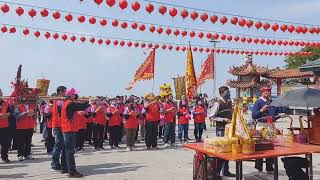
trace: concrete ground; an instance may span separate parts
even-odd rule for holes
[[[105,144],[106,150],[94,151],[92,147],[86,145],[85,150],[76,153],[76,162],[78,170],[86,176],[82,179],[95,180],[139,180],[143,179],[156,180],[192,180],[193,164],[192,165],[194,151],[189,150],[182,148],[179,142],[176,148],[165,149],[161,140],[159,140],[159,150],[146,151],[144,143],[138,143],[136,151],[130,152],[126,152],[125,145],[121,145],[122,148],[118,150],[112,150],[108,149],[107,143]],[[50,172],[50,165],[51,157],[47,155],[43,144],[41,141],[41,135],[37,133],[33,137],[33,142],[32,153],[36,159],[32,161],[25,161],[21,162],[17,161],[16,151],[10,152],[9,158],[13,161],[9,164],[0,164],[0,179],[26,179],[35,180],[68,179],[65,175],[55,172]],[[251,177],[247,177],[244,179],[273,179],[272,176],[265,173],[258,174],[254,167],[254,162],[244,162],[244,176],[255,176],[255,178]],[[319,154],[315,154],[313,159],[315,179],[320,179],[320,158]],[[279,179],[283,180],[287,179],[282,163],[279,159]],[[211,137],[215,136],[215,127],[208,127],[206,132],[204,133],[204,137],[208,136]],[[276,125],[285,129],[289,124],[288,119],[283,119]],[[235,172],[235,163],[230,162],[230,168],[231,172]],[[189,137],[193,138],[193,125],[190,125]]]

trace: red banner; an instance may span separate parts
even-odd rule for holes
[[[141,66],[139,67],[134,76],[134,78],[130,83],[127,89],[128,90],[132,89],[137,81],[148,80],[153,79],[154,77],[154,73],[155,55],[155,49],[153,49],[149,56],[147,58]]]
[[[214,75],[214,53],[211,53],[203,64],[201,68],[201,73],[200,71],[199,77],[197,83],[198,81],[198,86],[199,86],[205,83],[206,80],[215,78]]]

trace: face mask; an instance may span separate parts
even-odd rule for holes
[[[231,95],[230,96],[230,92],[228,92],[223,96],[227,99],[230,99]]]

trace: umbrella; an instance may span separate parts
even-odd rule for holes
[[[313,107],[320,107],[320,91],[319,89],[309,88],[300,88],[302,89],[298,89],[290,91],[289,91],[279,96],[273,101],[270,104],[270,106],[281,107],[289,107],[287,106],[296,107],[310,108]]]

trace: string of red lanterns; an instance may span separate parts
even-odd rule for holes
[[[160,42],[145,41],[139,40],[127,39],[108,37],[97,36],[85,34],[57,31],[46,29],[42,29],[30,27],[8,25],[6,24],[1,27],[2,34],[9,33],[13,34],[17,32],[17,28],[21,28],[21,33],[27,37],[33,34],[35,38],[45,37],[46,40],[52,38],[57,41],[60,37],[64,41],[70,40],[72,42],[79,40],[81,43],[90,42],[94,45],[96,43],[100,45],[111,45],[123,47],[125,46],[129,47],[142,48],[153,48],[167,50],[173,50],[185,52],[188,46],[189,45],[183,44],[179,44],[171,43],[171,44]],[[213,49],[212,47],[204,46],[199,46],[197,45],[192,47],[192,52],[207,53],[215,52],[219,54],[228,54],[241,55],[248,54],[264,56],[294,56],[292,55],[301,56],[309,56],[313,54],[310,52],[305,52],[283,51],[278,51],[256,50],[248,50],[233,48],[221,48]]]
[[[283,32],[303,34],[309,33],[310,34],[320,34],[320,25],[305,24],[301,23],[291,22],[287,22],[275,20],[271,20],[260,18],[243,16],[239,15],[235,15],[221,12],[215,12],[207,10],[193,8],[191,7],[180,6],[172,4],[159,2],[158,1],[144,0],[149,3],[145,5],[145,10],[150,14],[155,11],[155,4],[159,5],[158,9],[158,13],[164,15],[168,12],[171,17],[174,18],[179,14],[176,7],[182,8],[180,10],[180,15],[183,20],[189,17],[194,21],[196,20],[200,20],[203,22],[210,20],[213,25],[219,21],[223,25],[227,24],[228,22],[233,25],[237,26],[250,28],[254,27],[259,30],[264,30],[266,31],[271,30],[274,32],[279,32],[280,30]],[[134,1],[131,5],[131,9],[135,12],[143,9],[138,1]],[[128,9],[128,4],[127,0],[119,0],[118,6],[123,10]],[[113,0],[107,0],[106,3],[109,7],[114,7],[117,1]],[[102,1],[98,1],[94,0],[96,4],[101,5]],[[171,7],[168,11],[167,5]],[[217,14],[221,15],[223,16],[218,17]],[[208,14],[212,14],[210,18]],[[270,24],[268,21],[274,22]],[[197,11],[201,12],[203,13],[198,13]]]
[[[214,33],[203,30],[199,30],[170,26],[162,27],[163,25],[156,26],[149,23],[145,23],[129,21],[127,22],[121,20],[108,18],[104,17],[90,16],[72,12],[62,11],[66,13],[65,18],[66,22],[70,22],[74,20],[72,13],[73,14],[78,15],[78,22],[82,24],[88,19],[89,24],[94,25],[97,23],[97,19],[100,19],[100,25],[103,27],[107,26],[108,22],[112,20],[111,24],[114,27],[120,27],[126,30],[129,26],[128,22],[132,24],[131,25],[131,29],[143,31],[149,30],[152,33],[157,32],[159,35],[164,33],[169,36],[181,36],[184,38],[188,37],[193,38],[197,37],[200,39],[206,38],[210,40],[212,39],[230,42],[240,43],[255,44],[274,46],[276,45],[281,46],[299,46],[303,47],[308,46],[313,46],[320,47],[320,42],[309,41],[303,40],[279,39],[262,37],[256,36],[251,36],[238,34],[220,33],[216,32]],[[42,8],[40,12],[41,17],[48,17],[50,13],[51,9]],[[61,19],[61,11],[55,10],[57,11],[52,12],[52,17],[56,20]],[[24,9],[20,6],[16,8],[16,15],[20,16],[24,15]],[[33,18],[37,15],[37,11],[32,8],[28,11],[29,17]],[[0,7],[6,7],[4,13],[8,12],[9,5],[3,5]],[[176,13],[175,10],[170,13]],[[145,24],[149,25],[146,28]]]

